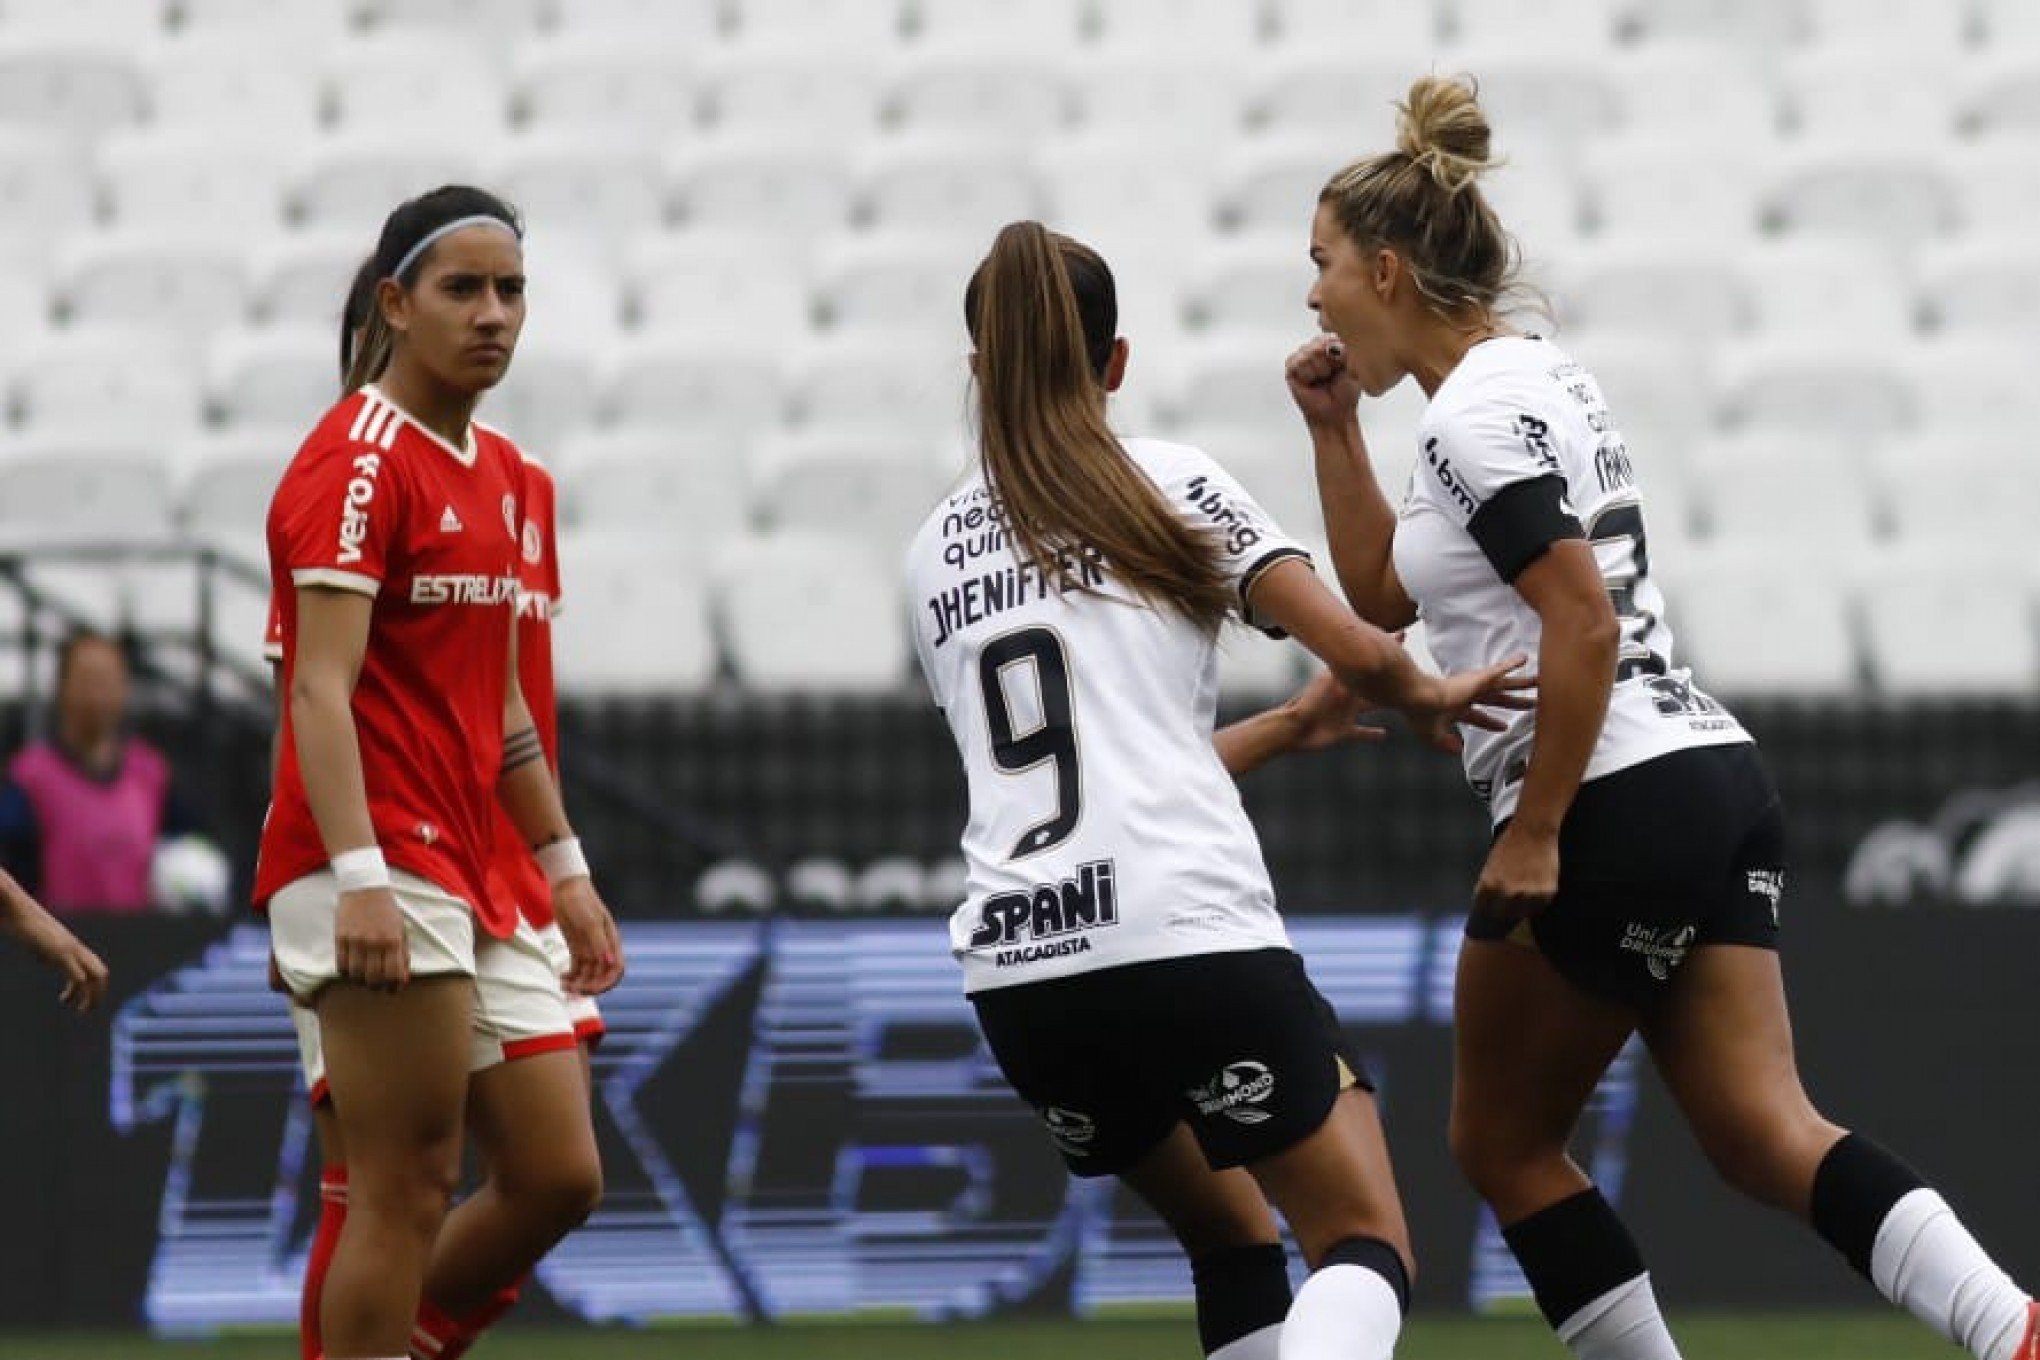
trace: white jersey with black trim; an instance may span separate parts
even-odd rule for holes
[[[1398,518],[1393,547],[1396,574],[1419,609],[1432,655],[1448,671],[1473,668],[1515,653],[1539,655],[1542,622],[1511,582],[1557,534],[1539,530],[1539,522],[1577,523],[1592,548],[1622,628],[1616,675],[1606,720],[1584,775],[1590,780],[1687,747],[1747,742],[1751,739],[1733,715],[1694,685],[1689,671],[1676,665],[1664,601],[1650,570],[1642,500],[1622,438],[1594,377],[1555,345],[1536,337],[1497,337],[1475,344],[1437,389],[1419,426],[1419,456]],[[1505,731],[1464,728],[1466,776],[1498,823],[1514,811],[1534,738],[1534,712],[1506,715]]]
[[[1256,835],[1212,743],[1217,695],[1217,640],[1176,613],[1145,605],[1111,578],[1094,551],[1065,555],[1062,591],[1017,558],[997,503],[979,474],[937,506],[913,541],[905,566],[917,653],[935,700],[949,721],[966,773],[971,807],[961,846],[967,866],[967,898],[951,918],[951,943],[972,992],[1162,958],[1288,945]],[[1214,532],[1244,615],[1246,594],[1260,574],[1283,559],[1306,556],[1211,458],[1191,446],[1127,438],[1126,451],[1186,521]]]

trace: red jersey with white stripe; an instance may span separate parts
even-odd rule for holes
[[[524,464],[525,484],[524,518],[520,541],[518,620],[518,677],[549,767],[556,775],[558,766],[557,714],[552,656],[552,619],[559,605],[560,587],[555,534],[555,483],[546,468],[527,457]],[[554,922],[551,891],[523,835],[499,804],[496,815],[495,886],[535,928],[544,929]]]
[[[516,907],[488,893],[488,871],[495,852],[495,792],[503,751],[503,715],[523,521],[523,459],[512,443],[493,431],[472,426],[466,448],[456,448],[414,421],[370,386],[341,400],[315,428],[283,475],[269,510],[268,543],[287,691],[296,665],[298,589],[320,587],[358,592],[374,599],[366,651],[351,702],[374,832],[386,859],[470,903],[483,930],[503,938],[515,928]],[[257,866],[255,897],[259,907],[279,888],[327,865],[329,857],[308,807],[289,708],[284,705],[280,763]]]

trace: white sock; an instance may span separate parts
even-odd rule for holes
[[[1979,1360],[2010,1360],[2024,1335],[2030,1299],[1973,1239],[1938,1193],[1924,1187],[1908,1193],[1894,1205],[1878,1229],[1872,1252],[1871,1277],[1881,1293]]]
[[[1280,1332],[1279,1360],[1391,1360],[1402,1322],[1401,1308],[1394,1288],[1381,1275],[1360,1265],[1332,1264],[1313,1272],[1296,1294]]]
[[[1283,1323],[1273,1323],[1231,1341],[1209,1353],[1207,1360],[1278,1360]]]
[[[1586,1304],[1556,1328],[1557,1336],[1582,1360],[1682,1360],[1664,1322],[1647,1273],[1631,1279]]]

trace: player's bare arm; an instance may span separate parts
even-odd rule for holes
[[[1359,715],[1368,708],[1366,702],[1327,672],[1321,672],[1286,701],[1224,727],[1214,734],[1214,745],[1228,773],[1237,778],[1282,755],[1326,749],[1359,742],[1379,742],[1387,736],[1384,728],[1358,723]]]
[[[106,964],[5,871],[0,871],[0,930],[19,940],[65,979],[60,1002],[80,1012],[90,1010],[105,994],[109,976]]]

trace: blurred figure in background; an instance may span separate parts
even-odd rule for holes
[[[223,908],[228,891],[225,859],[206,841],[188,800],[179,793],[168,760],[150,743],[126,730],[131,674],[121,644],[104,634],[81,628],[65,638],[58,655],[53,736],[30,743],[11,762],[0,795],[0,863],[33,895],[58,914],[131,914],[157,909]],[[208,849],[215,866],[210,876],[194,869]],[[159,865],[159,852],[175,846],[171,857]]]

